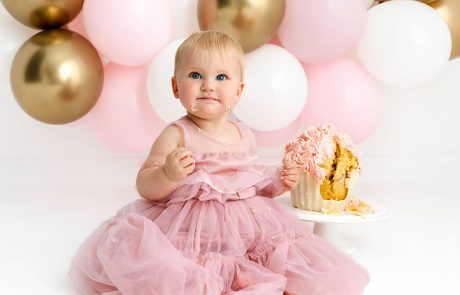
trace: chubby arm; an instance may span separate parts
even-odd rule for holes
[[[188,174],[192,173],[195,167],[195,161],[191,151],[183,147],[183,138],[181,129],[178,126],[170,125],[160,134],[153,144],[149,155],[137,174],[136,185],[137,190],[142,197],[149,200],[160,200],[167,196],[180,181],[185,178]]]
[[[257,193],[259,195],[269,197],[274,197],[278,196],[287,191],[293,190],[297,186],[299,179],[299,170],[295,167],[288,167],[283,165],[274,171],[269,169],[268,169],[263,173],[270,177],[268,182],[265,181],[256,185]]]

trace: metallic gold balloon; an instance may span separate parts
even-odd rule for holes
[[[11,85],[15,98],[23,110],[37,120],[52,124],[62,124],[74,121],[86,114],[95,104],[102,90],[103,82],[103,66],[98,53],[91,43],[77,33],[62,29],[54,29],[40,32],[26,41],[15,55],[11,69]]]
[[[450,59],[452,59],[460,56],[460,0],[436,0],[428,4],[430,6],[438,12],[447,24],[449,28],[451,34],[452,40],[452,47]]]
[[[285,10],[285,0],[199,0],[198,5],[198,18],[200,29],[203,30],[213,29],[223,31],[231,35],[239,41],[245,52],[251,51],[268,42],[281,23]]]
[[[76,17],[81,10],[83,5],[84,0],[1,0],[8,12],[17,20],[23,24],[30,27],[40,29],[47,29],[58,28],[68,23]]]

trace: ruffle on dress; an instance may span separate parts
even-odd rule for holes
[[[93,242],[85,245],[87,249],[82,249],[74,259],[71,275],[83,294],[130,295],[146,295],[159,294],[163,295],[196,294],[210,295],[229,294],[241,295],[246,294],[282,294],[286,284],[286,277],[270,271],[261,265],[251,261],[243,256],[225,255],[218,253],[209,253],[198,255],[192,255],[188,252],[181,252],[176,249],[154,223],[144,217],[131,214],[125,218],[120,218],[109,221],[92,236]],[[96,257],[85,257],[85,253],[94,253]],[[222,278],[232,278],[226,281]]]
[[[233,232],[228,228],[220,232],[227,232],[228,236],[220,238],[204,238],[211,228],[219,228],[219,221],[212,226],[206,227],[197,223],[190,232],[202,232],[196,235],[173,230],[179,228],[177,221],[182,219],[186,225],[190,221],[180,215],[168,220],[175,220],[167,231],[169,238],[158,225],[169,228],[160,221],[162,213],[154,223],[148,218],[139,214],[130,213],[126,216],[117,216],[103,224],[82,247],[74,260],[71,275],[83,294],[95,294],[118,295],[117,290],[123,295],[163,294],[168,295],[197,294],[244,294],[253,295],[266,294],[281,295],[286,290],[293,295],[305,294],[320,295],[328,294],[355,295],[361,294],[368,281],[367,272],[350,258],[312,234],[304,223],[295,224],[289,229],[285,229],[288,224],[274,223],[266,226],[266,231],[260,231],[256,224],[266,219],[267,214],[263,207],[264,203],[251,199],[247,199],[253,203],[249,207],[261,206],[259,221],[254,220],[252,224],[239,224]],[[134,207],[141,208],[147,204],[136,204],[136,206],[123,210],[119,213],[129,213]],[[148,215],[154,213],[147,209],[144,214]],[[237,219],[229,225],[234,226],[238,224]],[[208,224],[207,220],[200,218],[200,222]],[[229,202],[237,205],[245,202]],[[247,233],[253,230],[252,237]],[[218,202],[200,202],[218,204]],[[284,233],[280,233],[279,229],[284,229]]]
[[[199,154],[195,156],[197,163],[196,171],[191,174],[178,185],[170,195],[162,201],[169,204],[177,202],[183,202],[189,199],[195,198],[201,201],[215,200],[221,203],[231,200],[236,200],[247,199],[257,195],[271,197],[277,195],[283,188],[280,178],[280,172],[278,167],[267,167],[263,165],[252,164],[256,157],[253,153],[239,153],[222,152],[220,153],[213,153]],[[232,157],[235,161],[229,161],[228,157]],[[212,173],[205,172],[213,169]]]
[[[341,295],[356,295],[361,294],[367,285],[369,280],[368,272],[353,260],[350,256],[344,254],[328,244],[315,235],[311,235],[290,239],[282,237],[277,241],[273,241],[269,243],[254,256],[248,255],[252,260],[266,267],[275,273],[279,273],[288,278],[286,289],[289,293],[299,295],[303,294],[320,295],[328,294]]]

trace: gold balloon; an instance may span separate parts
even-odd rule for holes
[[[452,39],[452,47],[450,59],[460,56],[460,0],[436,0],[428,4],[430,6],[438,12],[447,24],[449,28]]]
[[[62,29],[54,29],[40,32],[26,41],[15,55],[11,69],[11,86],[15,97],[18,103],[24,111],[37,120],[52,124],[62,124],[74,121],[86,114],[95,104],[101,93],[103,84],[103,66],[98,53],[91,43],[77,33]]]
[[[23,24],[30,27],[40,29],[47,29],[58,28],[68,23],[74,19],[82,9],[84,0],[1,0],[8,12],[17,20]]]
[[[201,30],[207,30],[211,29],[223,31],[231,35],[239,41],[245,52],[251,51],[268,42],[272,35],[278,28],[283,18],[285,10],[285,0],[199,0],[198,5],[198,17],[199,25]]]

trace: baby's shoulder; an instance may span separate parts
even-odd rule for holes
[[[183,132],[182,128],[177,125],[173,124],[167,125],[157,138],[156,142],[161,145],[162,143],[173,144],[177,146],[183,146],[184,142],[184,139]]]
[[[172,123],[165,127],[161,134],[163,134],[166,136],[181,136],[183,133],[182,128],[178,125],[174,123]]]

